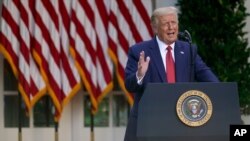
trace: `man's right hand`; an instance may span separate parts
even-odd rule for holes
[[[150,59],[149,55],[148,58],[147,56],[145,61],[145,55],[144,51],[141,51],[140,54],[138,64],[137,76],[140,80],[143,76],[144,78],[144,76],[147,71]]]

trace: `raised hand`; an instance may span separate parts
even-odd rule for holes
[[[145,55],[144,51],[141,51],[140,54],[138,64],[137,76],[139,79],[143,77],[147,71],[150,59],[151,58],[149,56],[147,56],[145,61]]]

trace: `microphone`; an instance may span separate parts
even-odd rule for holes
[[[191,34],[186,30],[183,31],[185,32],[179,32],[178,34],[178,38],[182,39],[189,42],[191,45],[192,41]]]
[[[185,34],[183,32],[179,32],[178,34],[178,38],[185,39],[186,40]]]
[[[184,34],[185,34],[189,42],[189,43],[193,43],[192,42],[191,34],[186,30],[184,30]]]
[[[184,33],[183,32],[179,32],[178,35],[178,37],[182,38],[185,37]]]

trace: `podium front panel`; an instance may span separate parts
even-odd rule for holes
[[[237,83],[230,82],[226,83],[177,83],[173,84],[155,83],[148,84],[148,85],[139,103],[137,132],[138,140],[141,141],[167,141],[165,140],[181,141],[185,140],[186,141],[213,141],[229,141],[229,130],[230,124],[241,124],[240,113],[239,101],[238,96]],[[181,95],[190,90],[197,90],[202,92],[206,94],[210,99],[212,103],[212,114],[209,120],[203,125],[195,127],[192,127],[185,124],[178,118],[176,110],[176,104],[178,100]]]

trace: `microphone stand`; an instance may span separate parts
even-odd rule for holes
[[[192,42],[189,41],[190,49],[190,82],[193,82],[194,80],[194,60],[193,57],[194,59],[193,55],[193,51]]]
[[[184,32],[186,36],[186,38],[189,44],[190,48],[190,76],[189,81],[192,82],[194,81],[194,54],[193,50],[194,48],[192,46],[192,39],[190,34],[186,29]]]

